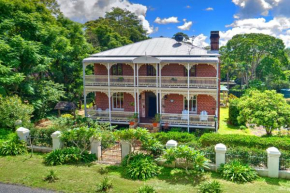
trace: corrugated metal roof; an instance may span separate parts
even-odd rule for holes
[[[203,63],[216,63],[218,62],[218,58],[216,57],[157,57],[155,58],[161,61],[159,62],[168,63],[187,62],[192,63],[190,62]],[[134,59],[139,58],[137,57],[90,57],[83,60],[84,63],[134,63]]]
[[[198,55],[208,55],[208,53],[205,49],[190,45],[190,44],[182,42],[180,43],[176,42],[176,40],[169,38],[153,38],[151,39],[150,39],[135,43],[102,52],[95,54],[91,55],[94,57],[107,56],[145,56],[143,55],[152,56],[177,56]]]

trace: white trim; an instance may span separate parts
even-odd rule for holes
[[[188,110],[191,115],[192,114],[197,114],[197,107],[198,106],[197,99],[197,95],[192,95],[194,96],[190,97],[190,100],[194,100],[194,97],[196,97],[195,101],[196,99],[196,109],[195,107],[196,110],[194,111],[189,111],[190,108],[191,107],[187,107],[189,108]],[[183,97],[183,110],[185,110],[185,100],[187,100],[186,97]],[[188,105],[189,106],[189,102]]]
[[[119,92],[117,93],[113,93],[112,98],[112,110],[119,111],[124,111],[124,92]],[[119,108],[117,108],[114,106],[118,104],[115,104],[115,100],[116,98],[116,103],[121,103],[119,104],[120,106],[121,107],[122,105],[121,101],[123,101],[123,108]],[[121,95],[122,93],[122,97]]]

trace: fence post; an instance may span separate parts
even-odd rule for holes
[[[278,149],[274,147],[271,147],[266,150],[267,152],[267,161],[268,173],[268,177],[277,178],[279,177],[279,159],[281,154],[279,150]]]
[[[19,139],[25,141],[26,143],[30,134],[30,130],[26,128],[22,127],[21,127],[16,130],[16,131],[19,138]]]
[[[221,143],[220,143],[215,146],[216,158],[215,157],[216,165],[216,170],[218,169],[221,164],[225,164],[225,154],[227,149],[225,145]]]
[[[97,159],[100,160],[102,155],[101,148],[101,140],[97,139],[93,137],[90,138],[91,146],[91,153],[96,155]]]
[[[60,138],[61,134],[61,132],[59,131],[54,131],[56,132],[52,133],[51,138],[52,136],[53,150],[60,149],[62,148],[63,144]]]
[[[132,149],[131,144],[125,141],[121,141],[120,144],[121,142],[121,149],[122,159],[126,156],[131,153]]]

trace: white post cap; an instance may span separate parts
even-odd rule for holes
[[[169,140],[166,144],[166,148],[178,147],[176,146],[178,145],[177,141],[173,140]]]
[[[61,134],[61,132],[60,131],[56,131],[50,135],[52,136],[50,137],[55,138],[59,138]]]
[[[266,150],[268,155],[271,156],[275,157],[274,156],[280,157],[281,153],[276,147],[271,147]]]
[[[28,133],[31,131],[29,129],[22,127],[19,128],[15,131],[18,133]]]
[[[225,153],[227,149],[225,145],[221,143],[217,144],[215,146],[215,151],[218,152],[222,152],[220,153],[224,152]]]

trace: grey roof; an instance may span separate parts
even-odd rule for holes
[[[187,56],[191,55],[195,56],[200,55],[198,56],[212,55],[217,56],[217,54],[208,54],[207,50],[204,49],[199,47],[193,46],[187,43],[182,42],[180,43],[176,42],[176,40],[169,38],[154,38],[150,39],[135,43],[102,52],[95,54],[92,55],[92,57],[117,56],[125,57],[136,56],[145,56],[143,55],[152,56]]]
[[[71,102],[62,101],[58,102],[54,109],[65,110],[67,111],[76,109],[76,105],[72,102]]]
[[[189,63],[193,62],[200,63],[216,63],[219,61],[218,57],[179,57],[175,56],[177,57],[157,57],[155,58],[159,60],[159,64],[160,62],[167,63],[173,63],[182,62]],[[133,61],[139,57],[88,57],[90,58],[86,58],[82,61],[85,63],[137,63]],[[147,63],[145,62],[140,62],[143,63]]]

